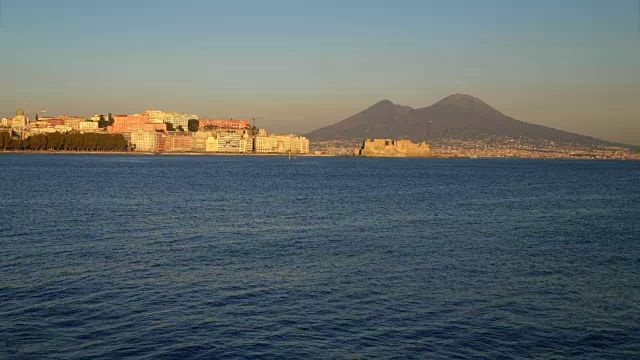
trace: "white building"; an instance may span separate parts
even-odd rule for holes
[[[82,130],[97,130],[99,125],[98,122],[92,121],[81,121],[79,124],[79,129]]]
[[[85,121],[87,120],[83,118],[78,116],[69,116],[63,115],[62,117],[64,120],[65,125],[71,126],[74,130],[79,130],[80,128],[80,123]]]
[[[179,126],[183,126],[184,131],[187,131],[188,125],[188,120],[193,119],[199,120],[198,115],[192,114],[184,114],[172,112],[168,113],[164,113],[164,122],[168,123],[172,123],[172,124],[176,130]]]
[[[273,153],[277,152],[277,138],[270,136],[255,136],[255,152],[260,153]]]
[[[207,138],[206,143],[206,147],[205,151],[208,152],[218,152],[218,140],[216,136],[211,136]]]
[[[31,127],[30,130],[32,134],[55,133],[54,132],[58,131],[53,127],[49,127],[51,126],[47,127]]]
[[[295,137],[292,139],[291,146],[291,152],[294,153],[303,154],[307,154],[310,152],[309,143],[309,139],[303,136],[299,136],[301,137]]]
[[[158,142],[159,132],[132,132],[130,142],[134,147],[136,151],[145,151],[149,152],[157,150]]]
[[[241,144],[241,149],[242,147],[244,149],[243,153],[249,153],[253,152],[254,144],[254,138],[250,136],[247,132],[245,132],[242,137]]]
[[[206,152],[215,152],[238,153],[250,153],[253,149],[253,139],[247,135],[241,136],[239,134],[232,132],[222,132],[208,137],[206,140]]]
[[[67,125],[55,125],[54,128],[57,131],[63,133],[73,130],[73,129],[71,126]]]
[[[255,137],[255,148],[257,153],[292,153],[305,154],[309,153],[309,140],[305,137],[289,134],[287,135],[281,135],[259,136]]]
[[[162,111],[158,110],[146,110],[148,111],[144,111],[149,115],[149,122],[152,123],[164,123],[166,118],[166,114]]]
[[[8,125],[12,127],[13,128],[21,128],[26,127],[28,120],[28,118],[26,117],[22,108],[18,108],[16,112],[16,116],[12,119]]]
[[[245,146],[241,147],[241,142],[242,138],[239,134],[231,132],[225,132],[221,133],[218,133],[217,137],[218,143],[218,152],[228,152],[237,153],[244,152],[244,147]]]

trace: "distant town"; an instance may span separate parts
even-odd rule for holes
[[[405,140],[380,139],[354,140],[338,140],[316,141],[311,144],[311,153],[317,153],[338,156],[404,157],[462,158],[525,158],[552,159],[556,158],[575,159],[605,159],[640,160],[640,152],[621,145],[615,146],[574,144],[541,140],[524,137],[515,138],[494,136],[490,138],[476,139],[440,138],[429,141],[427,146]]]
[[[255,125],[255,120],[227,118],[199,118],[198,115],[150,110],[135,114],[96,114],[90,117],[61,115],[57,116],[40,116],[36,114],[32,120],[22,109],[18,109],[13,118],[3,118],[0,127],[0,151],[78,151],[105,152],[109,151],[147,153],[258,154],[286,154],[342,156],[395,157],[482,158],[580,158],[640,160],[640,152],[627,146],[576,143],[529,138],[525,136],[515,137],[493,135],[480,138],[450,138],[440,137],[416,143],[406,139],[367,139],[319,140],[311,143],[307,137],[294,134],[274,134]]]

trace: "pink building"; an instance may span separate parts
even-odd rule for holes
[[[249,120],[229,119],[200,119],[200,127],[203,128],[209,126],[213,126],[214,128],[235,129],[243,129],[249,126],[250,122]]]
[[[54,118],[50,118],[52,119],[47,119],[46,122],[53,126],[60,125],[64,125],[65,121],[64,119]]]
[[[170,133],[165,136],[163,136],[160,144],[159,145],[159,149],[164,151],[171,152],[187,152],[192,151],[193,141],[193,137],[188,134],[174,133]]]
[[[118,114],[114,115],[114,121],[112,126],[108,126],[108,131],[111,133],[142,132],[151,132],[159,130],[166,132],[167,131],[165,123],[149,123],[149,113],[144,113],[140,114],[129,115],[123,114]]]

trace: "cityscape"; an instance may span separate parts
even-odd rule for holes
[[[0,126],[0,149],[7,151],[33,150],[46,151],[64,150],[69,151],[125,151],[135,153],[191,153],[231,155],[235,154],[254,155],[292,154],[324,156],[422,157],[443,158],[558,158],[640,160],[640,151],[621,144],[586,144],[530,138],[526,136],[511,137],[495,135],[476,139],[464,138],[438,138],[427,140],[421,151],[362,151],[367,141],[401,141],[416,145],[408,140],[396,139],[364,139],[310,141],[307,137],[294,134],[274,134],[263,128],[258,128],[252,120],[231,118],[225,119],[201,118],[197,115],[157,110],[149,110],[135,114],[96,114],[90,117],[62,115],[58,116],[27,116],[22,108],[18,108],[13,118],[3,117]],[[65,141],[65,134],[70,140]]]
[[[67,134],[80,136],[101,135],[109,135],[126,140],[126,146],[119,146],[110,150],[140,152],[248,154],[309,154],[309,140],[305,137],[292,134],[272,134],[266,129],[257,127],[248,120],[236,119],[200,119],[196,114],[186,114],[156,110],[150,110],[137,114],[97,114],[87,118],[80,116],[39,116],[37,113],[32,121],[20,107],[13,118],[3,118],[0,132],[4,132],[1,148],[8,149],[55,150],[63,149],[70,150],[100,150],[97,144],[93,146],[79,142],[79,146],[65,147],[55,142],[55,147],[47,134]],[[12,146],[11,139],[20,141]]]
[[[640,43],[640,0],[351,0],[347,1],[253,0],[0,0],[0,205],[0,359],[640,359]]]
[[[640,152],[624,145],[601,145],[587,146],[583,144],[576,144],[532,139],[525,136],[515,138],[494,136],[488,139],[471,139],[449,138],[436,139],[428,141],[430,149],[428,153],[419,155],[420,157],[443,158],[518,158],[541,159],[607,159],[630,160],[640,160]],[[363,142],[358,140],[329,140],[311,142],[311,153],[326,154],[334,156],[350,156],[358,154]],[[398,157],[379,154],[375,156]]]

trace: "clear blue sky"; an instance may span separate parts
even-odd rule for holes
[[[640,144],[640,12],[638,0],[511,0],[449,0],[343,1],[325,0],[215,1],[113,0],[2,0],[0,27],[0,115],[11,115],[19,105],[32,112],[45,109],[51,114],[135,113],[149,108],[195,113],[203,117],[264,117],[260,124],[276,131],[304,132],[341,120],[383,99],[416,107],[427,106],[452,93],[466,93],[477,96],[504,113],[522,120],[608,139]]]

